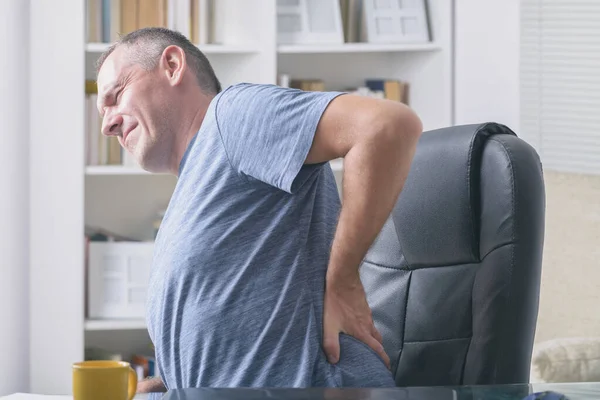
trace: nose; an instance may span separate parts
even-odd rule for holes
[[[102,123],[102,134],[109,136],[118,136],[122,134],[123,119],[120,115],[108,113],[104,117]]]

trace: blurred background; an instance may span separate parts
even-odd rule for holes
[[[87,358],[112,358],[133,362],[140,377],[154,374],[153,352],[144,321],[145,289],[154,236],[177,180],[172,176],[147,174],[111,139],[100,136],[100,121],[96,108],[95,61],[120,35],[145,26],[163,26],[183,32],[207,55],[224,87],[239,82],[267,83],[307,90],[339,90],[404,102],[416,110],[427,129],[491,121],[507,125],[537,150],[544,164],[547,202],[545,244],[539,317],[532,380],[600,380],[600,135],[600,112],[600,1],[559,0],[0,0],[0,133],[2,140],[0,151],[0,290],[0,395],[20,391],[63,393],[71,391],[70,363]],[[344,161],[335,159],[331,164],[341,183]],[[551,359],[553,374],[543,373]]]

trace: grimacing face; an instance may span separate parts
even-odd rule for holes
[[[133,155],[137,163],[143,168],[150,171],[162,171],[167,164],[172,144],[168,142],[173,136],[170,131],[172,125],[170,120],[176,118],[171,113],[173,101],[172,85],[170,85],[165,74],[161,73],[160,66],[151,71],[146,71],[138,64],[131,61],[126,49],[118,46],[114,51],[104,62],[98,74],[97,80],[98,86],[98,101],[97,106],[102,120],[102,134],[117,137],[122,147]]]

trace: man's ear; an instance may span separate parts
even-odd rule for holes
[[[180,84],[183,78],[184,73],[187,66],[186,57],[185,53],[181,47],[174,45],[170,45],[164,49],[159,63],[162,70],[170,82],[174,86]]]

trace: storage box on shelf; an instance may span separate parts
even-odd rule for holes
[[[136,319],[145,319],[145,303],[147,286],[152,258],[154,242],[91,242],[89,246],[88,289],[88,318],[93,319],[117,319],[121,318]]]

